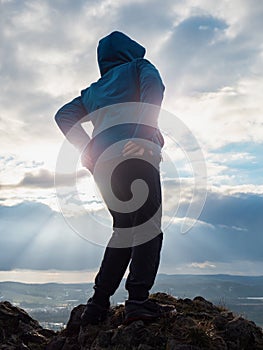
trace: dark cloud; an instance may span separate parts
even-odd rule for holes
[[[78,171],[77,173],[63,174],[58,173],[55,177],[54,173],[53,173],[46,169],[41,169],[36,172],[26,172],[22,180],[18,183],[14,185],[0,185],[0,188],[4,189],[21,188],[19,187],[28,188],[53,188],[55,185],[56,187],[73,186],[78,179],[85,177],[90,176],[89,172],[83,169]]]
[[[62,215],[51,210],[48,206],[34,202],[26,202],[10,207],[0,206],[0,223],[1,227],[0,248],[0,270],[8,270],[17,268],[26,269],[39,269],[78,270],[97,267],[102,253],[102,248],[80,238],[66,223]],[[99,229],[95,225],[86,229]]]
[[[34,202],[26,202],[15,206],[9,207],[0,206],[0,224],[2,233],[0,237],[0,270],[8,270],[13,268],[34,269],[46,269],[75,270],[93,268],[98,268],[103,251],[102,248],[88,242],[98,242],[98,234],[106,244],[111,232],[110,226],[105,225],[96,217],[85,214],[71,218],[69,222],[64,220],[63,216],[51,210],[48,206]],[[231,196],[210,193],[199,222],[186,234],[180,234],[180,228],[181,222],[172,224],[164,232],[164,244],[162,254],[162,264],[170,271],[180,265],[208,261],[212,262],[229,264],[242,261],[255,262],[262,262],[262,249],[263,241],[262,230],[263,220],[262,216],[263,196],[250,194]],[[72,228],[85,232],[83,240]]]
[[[262,214],[263,204],[263,195],[255,194],[248,194],[242,193],[234,195],[221,195],[214,193],[208,193],[206,204],[202,213],[200,219],[208,223],[215,225],[225,225],[231,227],[239,227],[253,234],[253,232],[260,232],[260,230],[263,226],[263,218]]]
[[[262,234],[263,220],[262,214],[263,202],[263,195],[249,194],[226,195],[215,193],[208,193],[207,200],[199,219],[204,223],[197,223],[187,234],[180,234],[180,227],[181,223],[171,225],[167,228],[165,246],[166,251],[163,255],[163,261],[171,263],[185,263],[209,261],[230,263],[234,261],[262,261],[263,257],[262,254],[263,238]],[[181,210],[177,215],[183,218],[186,211],[187,203],[182,205]]]
[[[194,16],[186,19],[181,22],[173,29],[173,33],[162,49],[165,54],[164,63],[162,66],[162,71],[169,85],[176,91],[185,92],[197,91],[202,92],[215,91],[225,86],[229,86],[235,83],[243,76],[250,74],[250,67],[255,63],[260,52],[259,47],[253,47],[243,41],[243,34],[233,38],[229,38],[225,33],[229,26],[224,20],[210,16]]]
[[[71,186],[75,183],[77,179],[88,176],[89,173],[85,170],[81,170],[76,173],[72,174],[57,174],[56,177],[56,182],[55,184],[55,179],[54,174],[49,171],[45,169],[41,169],[35,174],[30,173],[26,173],[24,177],[17,185],[17,187],[24,187],[47,188],[52,188],[56,184],[56,186]]]

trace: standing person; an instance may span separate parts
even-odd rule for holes
[[[157,70],[149,61],[143,58],[145,54],[145,48],[121,32],[115,31],[98,41],[97,55],[101,78],[87,88],[81,91],[81,95],[62,107],[57,113],[55,117],[56,122],[69,141],[75,145],[81,152],[82,165],[91,171],[113,219],[113,234],[106,248],[100,268],[95,280],[93,296],[89,299],[82,315],[82,324],[95,324],[106,319],[110,305],[110,298],[118,287],[128,266],[129,273],[125,286],[128,292],[128,299],[125,303],[125,323],[138,319],[153,319],[162,315],[165,311],[162,307],[149,299],[149,291],[153,286],[159,265],[163,234],[161,230],[161,212],[162,204],[159,165],[161,158],[161,151],[164,141],[157,124],[159,109],[163,98],[164,86]],[[123,204],[132,198],[131,185],[135,179],[141,179],[146,182],[149,190],[147,200],[138,208],[123,212],[112,207],[113,200],[109,192],[109,183],[114,194]],[[106,149],[120,141],[124,142],[119,153],[107,158],[104,162],[99,162],[99,158]],[[91,139],[82,127],[80,123],[87,120],[92,122],[94,127]],[[111,166],[117,158],[118,164],[113,171],[109,182],[109,175],[106,168]],[[144,116],[151,118],[150,126],[148,121],[144,122]],[[149,106],[149,110],[145,113],[144,106]],[[136,119],[134,111],[141,115]]]

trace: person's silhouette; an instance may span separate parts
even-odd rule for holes
[[[152,302],[149,298],[149,291],[153,286],[159,265],[163,234],[161,228],[162,201],[159,168],[164,141],[157,122],[160,107],[163,98],[164,86],[158,71],[148,60],[144,59],[145,51],[144,47],[121,32],[115,31],[100,40],[97,51],[98,61],[101,77],[98,81],[81,91],[81,95],[65,105],[56,114],[55,119],[58,125],[67,138],[82,152],[82,165],[88,168],[93,174],[105,202],[113,218],[113,234],[106,248],[100,268],[95,280],[93,296],[89,299],[82,317],[83,324],[92,323],[97,323],[105,319],[110,305],[110,298],[118,287],[129,265],[129,273],[125,286],[128,292],[128,299],[125,304],[125,321],[129,322],[135,319],[155,318],[161,315],[164,311],[161,306]],[[146,182],[149,190],[147,200],[138,208],[123,212],[113,207],[112,193],[123,203],[130,201],[134,194],[131,190],[131,185],[135,179],[141,179]],[[84,116],[94,124],[93,134],[91,139],[81,126]],[[103,152],[121,140],[121,150],[111,152],[103,161],[99,161]],[[105,170],[116,163],[117,158],[117,165],[112,172],[110,182],[108,178],[110,173]],[[144,123],[143,117],[152,119]],[[109,191],[109,183],[113,192]]]

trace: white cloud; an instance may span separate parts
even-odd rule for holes
[[[250,78],[249,73],[253,68],[255,63],[248,65],[240,61],[244,57],[258,58],[256,52],[250,52],[247,41],[242,40],[245,30],[254,17],[258,18],[262,6],[254,2],[255,10],[244,1],[239,0],[231,3],[224,1],[213,5],[207,1],[188,1],[172,4],[168,2],[162,6],[157,2],[152,2],[149,12],[149,2],[128,2],[124,3],[105,1],[101,3],[77,1],[73,5],[66,1],[63,5],[52,2],[28,1],[22,4],[16,1],[2,4],[5,16],[5,23],[2,34],[3,48],[6,53],[2,66],[5,73],[1,75],[5,88],[2,97],[4,110],[2,118],[7,125],[4,130],[10,130],[10,126],[15,121],[16,137],[23,143],[29,131],[32,141],[41,134],[37,130],[44,127],[47,135],[57,139],[58,132],[51,121],[56,110],[59,106],[79,93],[80,89],[98,78],[98,72],[96,60],[96,47],[98,39],[113,28],[113,17],[117,26],[135,36],[148,47],[150,58],[156,59],[161,72],[168,75],[165,107],[170,108],[187,121],[194,132],[202,132],[197,127],[205,122],[206,132],[201,134],[205,140],[215,145],[230,139],[240,140],[240,134],[247,130],[246,119],[237,127],[237,118],[243,118],[245,109],[250,117],[249,122],[254,123],[253,115],[260,115],[259,104],[255,99],[253,92],[262,90],[262,81],[255,87],[255,77]],[[198,16],[200,23],[209,21],[207,25],[199,24],[191,29],[191,21],[181,33],[180,41],[186,34],[193,44],[198,42],[198,28],[206,26],[209,36],[200,37],[200,48],[194,55],[196,63],[192,66],[193,57],[183,56],[183,63],[174,68],[174,60],[171,55],[174,48],[170,45],[159,49],[161,40],[183,23],[191,20],[191,16]],[[226,79],[219,92],[198,95],[198,89],[196,98],[184,98],[178,95],[174,100],[174,93],[180,84],[179,75],[189,91],[194,81],[204,84],[207,80],[204,70],[208,73],[208,80],[212,81],[210,74],[214,74],[212,80],[217,86],[221,79]],[[227,39],[222,28],[223,39],[217,33],[209,34],[217,23],[225,22],[228,29],[238,23],[240,27],[236,34]],[[242,84],[244,78],[247,90],[235,99],[232,92],[227,92],[225,86],[229,86],[233,90],[237,84]],[[145,26],[145,15],[140,22],[138,15],[146,12],[137,10],[147,8],[147,20],[149,31],[142,30]],[[221,140],[222,128],[218,128],[218,119],[222,120],[222,127],[227,123],[230,134],[224,131],[225,140]],[[262,139],[256,124],[251,128],[250,137]],[[182,48],[176,44],[175,52],[183,53],[185,46],[192,46],[187,40]],[[210,39],[219,37],[211,52],[209,45]],[[227,55],[231,55],[222,72],[222,58],[226,59]],[[14,142],[14,132],[8,132],[10,143]],[[246,101],[249,95],[255,112],[251,114],[252,105]],[[103,18],[104,29],[96,24]],[[10,97],[17,102],[10,108]],[[210,53],[214,61],[212,65],[208,63]],[[236,111],[229,105],[238,104]],[[240,48],[245,52],[234,55]],[[233,81],[235,70],[238,74],[237,79]],[[111,9],[111,17],[105,15]],[[190,110],[185,110],[182,106],[188,106]],[[156,45],[148,45],[155,40]],[[239,35],[239,42],[234,41]],[[209,135],[216,136],[209,140]],[[199,64],[202,69],[196,70]],[[252,32],[247,29],[247,35]],[[232,64],[238,68],[232,69]],[[226,44],[221,45],[222,39]],[[175,68],[177,73],[172,73]]]
[[[190,266],[188,267],[192,267],[200,269],[212,268],[216,268],[216,265],[208,261],[207,261],[200,263],[194,262],[188,265]]]
[[[233,261],[225,263],[224,262],[216,261],[209,262],[210,264],[216,266],[214,267],[206,266],[205,268],[201,269],[191,266],[191,264],[182,264],[178,263],[173,266],[166,266],[164,263],[161,267],[160,272],[168,273],[173,274],[225,274],[235,275],[252,276],[261,276],[262,274],[263,263],[260,261],[238,260],[240,261]]]
[[[51,270],[53,269],[40,271],[33,270],[17,269],[12,270],[4,271],[0,271],[0,281],[12,281],[26,283],[87,283],[93,283],[96,273],[97,275],[97,270],[93,271],[86,270],[76,271],[65,271]]]
[[[184,121],[199,141],[201,145],[208,149],[215,149],[234,142],[263,142],[262,125],[261,116],[263,112],[263,106],[258,92],[262,90],[263,83],[263,79],[259,78],[254,80],[245,78],[239,81],[235,87],[225,87],[216,92],[204,93],[200,93],[195,96],[185,96],[177,100],[176,115]]]

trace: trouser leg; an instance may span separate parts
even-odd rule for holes
[[[150,289],[151,289],[154,283],[157,272],[159,266],[160,258],[160,253],[162,245],[163,235],[161,232],[158,236],[147,242],[137,246],[133,247],[132,252],[132,256],[129,269],[129,273],[128,277],[126,281],[125,287],[128,291],[129,295],[129,299],[136,300],[144,300],[148,298]]]
[[[128,278],[126,284],[130,299],[143,299],[147,298],[156,276],[160,259],[160,253],[163,235],[161,231],[161,194],[160,177],[158,169],[154,168],[149,164],[137,159],[132,159],[124,166],[120,167],[113,173],[112,178],[111,186],[114,193],[121,201],[127,201],[132,197],[131,192],[131,183],[137,179],[141,179],[146,182],[149,189],[148,197],[144,204],[137,210],[132,212],[120,212],[111,209],[111,204],[108,193],[109,188],[105,184],[103,177],[95,179],[99,187],[106,204],[113,218],[113,235],[106,249],[99,272],[96,277],[94,289],[97,299],[105,299],[112,295],[118,287],[130,261],[130,269]]]
[[[132,248],[117,248],[107,247],[105,250],[104,256],[98,273],[95,278],[94,294],[93,299],[100,304],[107,304],[111,295],[113,295],[116,290],[119,286],[125,272],[130,261]]]
[[[146,171],[145,179],[150,189],[147,201],[134,219],[135,224],[143,218],[143,217],[147,219],[147,224],[143,230],[139,230],[135,235],[134,240],[140,243],[141,236],[145,236],[148,239],[141,244],[135,244],[132,249],[132,254],[129,269],[129,274],[125,286],[129,294],[129,299],[136,300],[145,300],[149,296],[149,292],[154,283],[160,262],[160,255],[163,238],[163,234],[161,230],[162,200],[160,178],[159,171]]]

